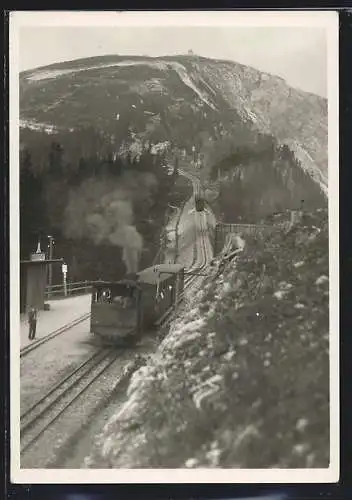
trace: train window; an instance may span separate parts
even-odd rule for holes
[[[113,301],[115,304],[119,304],[122,305],[124,297],[122,296],[117,295],[117,297],[116,295],[113,299]]]
[[[113,300],[113,302],[119,306],[124,309],[129,309],[134,307],[134,300],[132,297],[126,296],[115,296]]]
[[[98,289],[93,295],[93,302],[106,303],[111,303],[112,297],[111,290],[109,289]]]
[[[138,294],[137,290],[133,287],[113,287],[111,288],[107,287],[97,289],[93,291],[92,298],[92,303],[110,304],[114,304],[119,305],[124,308],[130,308],[135,307],[135,304],[138,299]]]

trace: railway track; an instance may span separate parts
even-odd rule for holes
[[[195,234],[196,243],[194,249],[195,249],[192,262],[189,268],[186,270],[186,276],[184,280],[184,290],[180,298],[178,305],[182,303],[186,292],[196,286],[196,285],[203,277],[202,271],[204,271],[212,258],[212,254],[207,246],[206,242],[208,241],[206,220],[206,216],[204,212],[199,213],[195,212],[196,229]],[[172,321],[177,312],[178,307],[174,307],[167,311],[164,315],[157,323],[158,327],[166,326]],[[199,180],[186,172],[180,170],[180,173],[186,177],[192,182],[194,194],[198,189]],[[187,276],[187,272],[191,273]]]
[[[31,352],[58,336],[64,333],[68,330],[81,323],[85,321],[90,318],[90,313],[85,313],[85,314],[61,327],[52,332],[46,336],[35,341],[28,345],[24,347],[20,350],[20,356],[21,358],[27,355]]]
[[[196,240],[197,242],[196,249],[192,264],[188,272],[202,273],[210,261],[212,256],[206,242],[208,241],[206,222],[206,216],[204,212],[195,212],[196,230]],[[180,173],[192,181],[194,194],[199,191],[199,179],[189,173],[182,170]],[[190,275],[185,278],[185,288],[198,282],[200,278],[195,275]]]
[[[118,358],[120,354],[107,349],[101,349],[77,367],[62,380],[50,389],[45,394],[22,414],[20,420],[21,448],[21,454],[22,458],[36,445],[40,445],[40,440],[46,438],[46,433],[64,414],[91,386]]]
[[[39,449],[45,449],[48,438],[52,433],[55,426],[60,420],[65,418],[65,415],[72,407],[89,389],[121,356],[121,352],[116,352],[103,348],[100,349],[47,391],[43,396],[23,412],[20,418],[21,452],[21,460],[24,460],[33,453],[37,453]],[[172,321],[175,311],[174,309],[168,312],[159,322],[159,327],[164,327]],[[198,276],[190,276],[187,280],[186,289],[190,286]],[[203,244],[202,228],[199,227],[200,235],[197,241]],[[206,263],[204,259],[205,254],[203,251],[201,265],[196,267],[200,269]],[[90,315],[86,315],[82,320],[87,319]],[[67,325],[66,329],[72,327],[72,325]]]
[[[159,328],[167,326],[173,319],[177,313],[178,307],[183,301],[186,291],[193,286],[196,281],[201,278],[196,274],[186,276],[184,280],[184,289],[180,297],[177,305],[171,308],[156,322],[156,326]],[[198,273],[202,271],[207,264],[204,248],[205,248],[204,235],[203,228],[197,226],[196,236],[199,235],[196,239],[198,246],[202,247],[202,251],[197,250],[196,254],[193,260],[192,264],[188,270],[190,272]],[[202,253],[201,260],[199,263],[197,261]],[[198,243],[201,242],[201,245]]]
[[[64,333],[75,326],[89,319],[90,317],[90,313],[86,313],[78,318],[54,331],[49,334],[43,338],[41,338],[24,347],[20,351],[20,356],[21,358],[27,355],[49,341]],[[192,264],[188,271],[195,272],[199,272],[203,270],[207,262],[207,258],[203,255],[201,264],[197,266],[198,252],[197,247],[196,249]],[[202,252],[204,252],[205,245],[204,240],[204,228],[198,229],[197,227],[196,238],[198,233],[201,237],[196,240],[201,240],[202,244]],[[198,277],[194,276],[186,276],[185,281],[185,289]]]
[[[52,438],[56,443],[61,441],[55,429],[64,423],[65,418],[85,394],[102,375],[122,356],[123,351],[113,351],[107,348],[101,348],[90,357],[84,361],[64,378],[53,386],[38,400],[24,411],[20,418],[21,452],[21,461],[31,460],[33,455],[37,457],[41,450],[46,450],[48,441],[52,445]],[[206,219],[204,214],[196,214],[196,243],[197,247],[195,258],[189,270],[197,273],[203,271],[209,261],[209,250],[207,243]],[[21,356],[24,356],[35,349],[76,325],[88,319],[91,314],[88,313],[41,339],[21,350]],[[198,274],[186,276],[185,281],[185,291],[195,286],[201,278]],[[163,327],[169,324],[172,320],[176,311],[173,307],[159,322],[159,327]],[[124,372],[123,366],[120,373]],[[130,360],[130,364],[134,362]]]
[[[64,424],[66,416],[69,422],[69,415],[74,405],[79,403],[80,399],[90,389],[94,390],[94,385],[114,363],[124,356],[125,351],[113,351],[109,348],[101,348],[48,390],[42,397],[24,411],[20,418],[20,443],[21,461],[32,463],[36,461],[41,450],[46,450],[48,441],[52,445],[52,439],[60,443],[59,431],[55,433],[55,429]],[[132,360],[121,360],[123,365],[119,370],[121,376],[117,378],[123,380],[125,368],[136,363],[139,353],[138,351]],[[159,323],[158,327],[163,327],[172,321],[174,310],[165,315]],[[55,454],[55,444],[50,454]]]

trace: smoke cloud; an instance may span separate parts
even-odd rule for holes
[[[125,174],[119,177],[90,178],[82,182],[80,186],[70,192],[68,205],[65,214],[65,224],[64,229],[66,237],[75,238],[88,238],[97,245],[109,243],[122,248],[122,257],[128,273],[137,272],[143,245],[143,239],[134,224],[133,203],[137,198],[141,203],[149,198],[153,190],[157,185],[157,181],[154,175],[149,173],[135,175]]]

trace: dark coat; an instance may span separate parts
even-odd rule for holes
[[[28,314],[28,318],[30,323],[35,323],[37,320],[37,313],[36,309],[30,309],[29,313]]]

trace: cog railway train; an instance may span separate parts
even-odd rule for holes
[[[200,196],[196,196],[195,199],[195,203],[196,211],[200,212],[204,211],[205,207],[205,200],[204,198]]]
[[[93,283],[91,309],[91,332],[99,337],[112,342],[117,345],[130,345],[138,341],[144,333],[151,329],[163,320],[176,306],[182,299],[184,287],[184,267],[177,264],[160,264],[148,268],[134,274],[127,275],[125,279],[118,281],[100,281]]]

